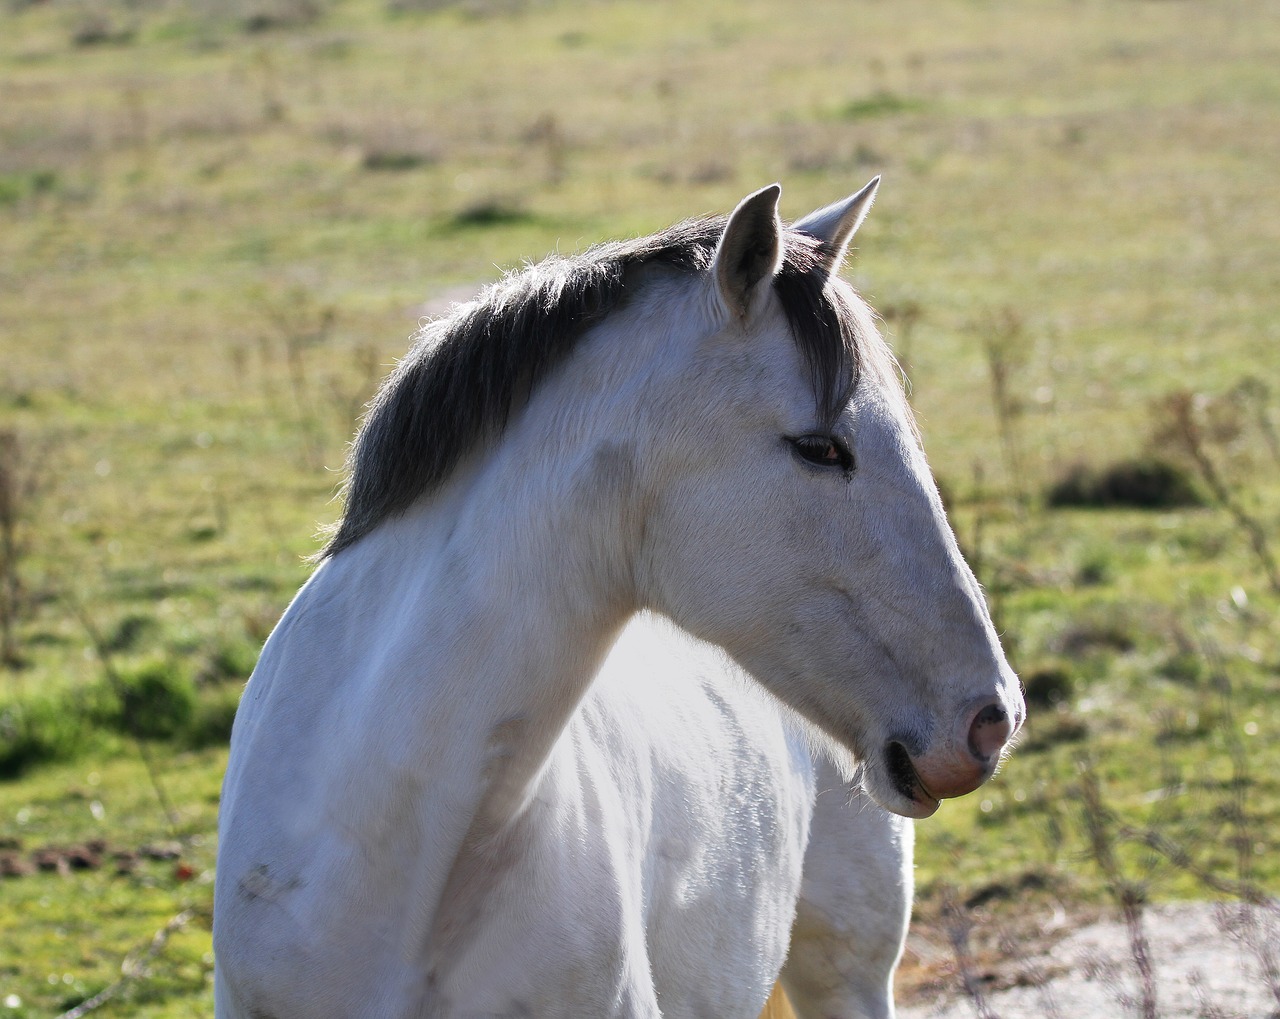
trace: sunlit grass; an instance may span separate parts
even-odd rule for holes
[[[286,0],[102,4],[105,37],[86,44],[86,4],[12,2],[0,30],[0,428],[21,434],[41,483],[30,500],[18,669],[0,674],[0,696],[56,695],[103,679],[85,622],[110,635],[137,628],[111,661],[124,670],[158,658],[206,675],[217,661],[245,665],[303,578],[317,527],[338,513],[330,498],[358,410],[423,315],[525,260],[731,208],[746,191],[779,179],[792,218],[885,174],[849,275],[878,307],[917,306],[909,338],[891,315],[928,448],[1018,669],[1069,671],[1071,702],[1032,720],[1026,747],[991,786],[919,827],[920,886],[928,897],[943,876],[975,888],[1047,872],[1080,903],[1102,894],[1071,816],[1079,762],[1089,761],[1116,809],[1145,824],[1153,812],[1225,872],[1238,864],[1215,843],[1231,742],[1201,652],[1219,648],[1233,680],[1232,721],[1248,750],[1257,878],[1279,888],[1274,700],[1280,671],[1274,624],[1280,606],[1238,526],[1220,509],[1043,511],[1042,493],[1076,462],[1100,466],[1148,451],[1156,432],[1152,404],[1176,389],[1222,396],[1247,374],[1277,386],[1275,165],[1280,164],[1280,90],[1269,4],[824,2],[798,9],[762,0],[519,4],[472,0],[418,14],[378,0],[321,3],[316,19]],[[207,903],[207,885],[167,881],[159,868],[153,885],[97,873],[24,877],[4,884],[0,989],[40,1015],[115,980],[120,958],[188,903]],[[114,736],[90,759],[44,766],[0,787],[0,835],[18,831],[24,841],[158,838],[166,826],[128,740]],[[197,922],[173,939],[173,971],[115,1014],[185,1014],[207,1006],[207,930]],[[211,865],[218,753],[165,761],[202,873]],[[990,390],[989,327],[1011,320],[1015,432],[1029,505],[1016,508]],[[1260,518],[1275,523],[1280,478],[1254,425],[1214,448]],[[1198,894],[1193,880],[1160,872],[1153,895]],[[247,31],[250,17],[293,17],[286,29]],[[104,894],[120,905],[98,917],[91,904]],[[1160,798],[1175,770],[1187,789]]]

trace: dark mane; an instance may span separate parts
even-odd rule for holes
[[[384,382],[371,404],[347,458],[344,514],[320,556],[331,556],[359,539],[389,517],[403,513],[419,497],[442,483],[467,453],[483,439],[501,433],[516,403],[572,351],[582,334],[627,300],[630,271],[643,266],[661,266],[693,274],[708,269],[727,219],[720,217],[688,221],[646,238],[600,245],[575,256],[550,258],[487,287],[475,301],[426,326],[418,333],[413,347]],[[826,288],[827,273],[814,238],[791,229],[784,234],[784,260],[773,284],[795,339],[810,368],[815,396],[823,416],[832,419],[847,399],[856,378],[859,348],[852,318]]]

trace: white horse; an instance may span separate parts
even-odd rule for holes
[[[837,273],[879,182],[784,228],[775,185],[747,197],[727,220],[691,221],[654,236],[545,262],[505,279],[424,331],[374,401],[351,453],[345,514],[320,563],[268,641],[236,719],[222,801],[214,929],[219,1017],[755,1016],[779,977],[802,1016],[886,1015],[911,893],[909,817],[922,817],[989,778],[1024,712],[977,584],[950,532],[891,361],[866,307]]]

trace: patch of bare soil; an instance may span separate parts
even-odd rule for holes
[[[1280,909],[1229,903],[1185,903],[1146,908],[1141,919],[1145,947],[1121,920],[1111,915],[1070,922],[1059,910],[994,934],[980,924],[966,933],[939,920],[918,925],[910,935],[898,982],[898,1019],[1065,1019],[1156,1015],[1162,1019],[1280,1019]],[[1153,995],[1154,1012],[1143,1002]]]

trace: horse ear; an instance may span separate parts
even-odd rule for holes
[[[869,211],[876,194],[881,178],[877,176],[856,194],[811,213],[794,224],[793,228],[811,235],[821,242],[821,252],[825,261],[828,275],[834,275],[843,263],[849,243]]]
[[[730,216],[713,258],[713,272],[721,295],[730,312],[742,318],[747,316],[755,287],[763,280],[772,278],[780,267],[782,255],[781,235],[782,225],[777,211],[781,188],[776,182],[744,198]]]

